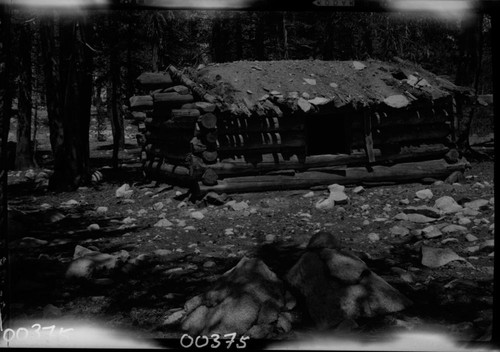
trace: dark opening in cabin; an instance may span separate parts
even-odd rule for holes
[[[340,115],[329,113],[324,113],[316,115],[308,116],[305,120],[307,137],[307,154],[312,155],[331,154],[350,153],[350,139],[349,126],[345,125],[348,123],[345,114]]]

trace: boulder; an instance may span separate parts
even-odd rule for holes
[[[443,212],[445,214],[449,214],[458,212],[462,210],[463,209],[452,197],[448,196],[443,196],[436,200],[434,206],[436,208]]]

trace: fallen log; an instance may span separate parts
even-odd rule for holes
[[[368,171],[365,167],[360,167],[346,168],[345,173],[341,172],[339,174],[310,171],[296,174],[295,176],[249,176],[230,178],[218,181],[218,185],[210,186],[203,185],[200,181],[198,184],[200,196],[212,191],[220,193],[252,192],[297,189],[307,189],[311,187],[331,184],[335,183],[344,185],[355,184],[359,184],[365,182],[396,182],[400,183],[414,181],[430,177],[438,179],[444,179],[451,173],[455,171],[463,171],[471,165],[464,159],[455,164],[449,164],[443,159],[399,164],[391,166],[373,166],[372,171]]]
[[[182,130],[189,130],[192,134],[194,131],[196,126],[197,116],[192,118],[188,118],[173,120],[169,120],[165,121],[154,118],[146,118],[144,122],[147,128],[151,130],[152,129],[159,129]]]
[[[208,93],[202,88],[193,81],[183,74],[173,66],[169,64],[167,70],[175,80],[191,89],[191,91],[201,99],[207,102],[212,103],[216,103],[216,98]]]

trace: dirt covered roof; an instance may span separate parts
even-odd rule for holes
[[[403,107],[420,100],[434,100],[448,96],[454,92],[464,91],[464,89],[423,69],[417,65],[397,59],[392,63],[374,60],[358,61],[287,60],[283,61],[242,61],[212,64],[189,72],[190,76],[211,94],[219,98],[223,105],[244,105],[251,111],[267,100],[296,103],[300,100],[299,106],[304,111],[308,110],[307,103],[315,107],[322,105],[334,106],[337,108],[351,104],[355,107],[383,103],[396,108]]]

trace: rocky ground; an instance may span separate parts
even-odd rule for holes
[[[12,284],[12,315],[16,323],[31,326],[40,321],[59,325],[68,321],[127,331],[128,336],[155,338],[179,338],[183,333],[181,322],[186,311],[185,302],[203,294],[244,257],[260,259],[281,281],[296,262],[313,234],[323,230],[335,234],[344,248],[363,260],[368,268],[412,301],[413,305],[400,312],[353,319],[341,329],[372,336],[391,330],[410,331],[426,327],[468,341],[487,337],[492,315],[494,204],[493,162],[472,162],[472,167],[459,182],[451,184],[439,182],[369,187],[354,187],[213,196],[192,203],[186,189],[143,182],[140,170],[125,164],[119,173],[101,167],[103,179],[92,187],[79,189],[75,192],[54,194],[46,190],[46,180],[51,170],[38,169],[26,172],[11,171],[9,193]],[[317,331],[315,320],[296,305],[290,304],[288,322],[274,327],[269,337],[276,340],[299,339]],[[95,164],[109,156],[109,150],[101,146],[93,154]],[[132,164],[139,151],[130,149],[125,155]],[[328,207],[331,197],[338,201]]]

